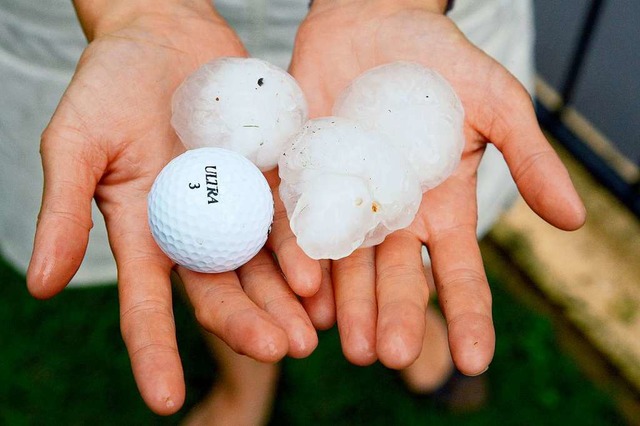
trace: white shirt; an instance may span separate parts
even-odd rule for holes
[[[73,73],[77,61],[86,43],[69,0],[4,0],[0,5],[0,253],[20,271],[25,272],[31,253],[42,189],[42,173],[39,155],[39,139]],[[502,63],[531,90],[533,85],[533,66],[532,62],[533,30],[530,0],[458,0],[450,16],[473,42]],[[307,11],[308,0],[216,0],[216,7],[236,30],[251,54],[287,68],[297,26]],[[479,236],[483,235],[515,196],[515,187],[499,153],[490,145],[479,170]],[[94,226],[85,258],[72,283],[82,285],[114,282],[116,278],[115,264],[109,248],[103,219],[94,205]]]

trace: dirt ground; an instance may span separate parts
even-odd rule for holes
[[[504,216],[488,237],[489,243],[507,256],[550,305],[575,327],[594,352],[605,358],[610,374],[617,374],[630,393],[626,399],[640,406],[640,221],[602,187],[574,160],[560,148],[556,147],[568,168],[575,184],[587,207],[588,218],[584,227],[578,231],[567,233],[554,228],[535,215],[521,199]]]

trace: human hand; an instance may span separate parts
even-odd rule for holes
[[[465,374],[474,375],[484,371],[492,360],[495,342],[491,311],[491,296],[476,238],[476,172],[486,144],[491,141],[502,152],[521,193],[531,208],[545,220],[560,229],[575,230],[585,221],[585,211],[566,170],[544,137],[538,125],[529,95],[508,71],[469,42],[451,21],[442,14],[445,2],[430,0],[317,0],[299,30],[290,70],[308,97],[311,117],[330,115],[335,97],[356,77],[371,67],[399,60],[415,61],[436,70],[450,82],[462,101],[465,111],[465,147],[460,165],[450,178],[438,187],[424,194],[420,209],[411,227],[392,234],[376,248],[360,249],[347,258],[332,263],[332,272],[338,323],[344,353],[350,361],[364,366],[378,359],[387,366],[400,369],[409,366],[418,356],[422,347],[428,291],[420,251],[423,243],[428,246],[440,303],[447,321],[451,353],[457,368]]]
[[[133,372],[142,396],[151,409],[160,414],[169,414],[178,410],[184,401],[184,380],[175,337],[172,309],[170,275],[173,265],[153,241],[147,223],[147,194],[156,175],[167,162],[184,150],[169,124],[171,97],[178,84],[201,64],[218,56],[245,56],[246,52],[237,37],[207,1],[190,2],[188,7],[169,0],[140,1],[76,2],[79,17],[91,42],[80,60],[75,74],[42,138],[41,150],[44,170],[45,186],[32,257],[27,279],[30,292],[39,299],[51,297],[63,289],[78,269],[84,255],[91,226],[91,201],[94,196],[106,222],[111,246],[118,265],[118,275],[122,334],[131,358]],[[265,362],[275,362],[287,354],[296,357],[308,355],[317,343],[315,331],[305,312],[285,282],[270,254],[262,252],[236,273],[204,275],[177,268],[200,324],[221,338],[235,350]],[[277,241],[281,232],[275,232],[276,244],[285,251],[289,243]]]

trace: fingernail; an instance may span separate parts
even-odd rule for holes
[[[270,356],[274,356],[277,355],[278,352],[276,344],[272,340],[268,343],[267,348]]]
[[[317,335],[313,326],[304,321],[291,332],[290,348],[297,348],[297,351],[300,356],[308,356],[317,347],[318,341]]]
[[[489,368],[489,367],[488,365],[485,369],[480,372],[476,374],[471,374],[467,376],[471,377],[474,377],[479,376],[485,373]]]
[[[173,408],[175,405],[174,401],[169,397],[167,399],[166,397],[165,403],[167,408]]]

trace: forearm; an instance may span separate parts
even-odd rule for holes
[[[73,0],[73,4],[86,37],[90,41],[100,35],[113,31],[126,25],[145,15],[183,16],[187,14],[196,14],[212,10],[211,0]]]

